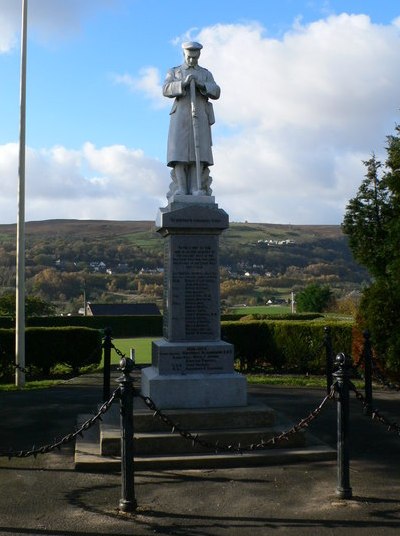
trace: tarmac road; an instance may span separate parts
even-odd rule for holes
[[[365,417],[359,402],[353,398],[351,412],[351,482],[354,498],[348,502],[336,499],[336,462],[303,463],[283,466],[267,466],[254,468],[144,472],[136,473],[135,492],[139,507],[135,516],[118,513],[117,509],[120,496],[120,474],[97,474],[74,472],[72,444],[54,453],[23,459],[0,458],[0,535],[58,536],[93,535],[147,535],[162,534],[188,536],[255,536],[268,534],[313,535],[329,535],[333,534],[373,536],[400,534],[400,437]],[[96,375],[82,377],[55,388],[37,391],[0,393],[0,451],[7,450],[11,445],[19,449],[52,442],[54,437],[59,437],[73,431],[77,413],[94,412],[101,399],[101,378]],[[325,395],[322,390],[250,386],[250,392],[296,422],[316,407]],[[332,401],[311,426],[312,433],[332,446],[336,443],[336,407]],[[400,422],[400,393],[379,390],[374,394],[376,407]]]

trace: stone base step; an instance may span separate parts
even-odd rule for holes
[[[196,469],[238,467],[292,463],[331,460],[336,457],[336,451],[322,443],[308,432],[299,434],[300,440],[295,436],[296,440],[292,443],[291,448],[287,448],[287,443],[283,442],[277,445],[278,448],[246,452],[242,454],[230,453],[202,453],[193,451],[182,453],[178,452],[174,453],[166,451],[153,454],[146,452],[137,453],[135,457],[135,470]],[[116,404],[104,417],[104,421],[101,425],[102,431],[113,428],[113,442],[118,448],[113,447],[113,454],[103,454],[107,447],[101,447],[100,440],[100,426],[96,425],[86,432],[83,437],[78,437],[76,442],[75,457],[75,466],[77,470],[85,471],[104,472],[120,471],[119,444],[119,427],[116,422],[119,418],[119,408]],[[257,434],[261,433],[265,439],[267,434],[273,435],[276,431],[288,430],[292,424],[285,423],[279,419],[279,427],[276,423],[276,414],[269,420],[274,422],[274,427],[267,426],[262,430],[257,429]],[[144,409],[146,426],[151,422],[153,427],[158,427],[160,423],[159,419],[148,420],[149,411]],[[237,438],[236,430],[219,429],[210,433],[231,434],[233,438]],[[174,438],[173,434],[157,431],[153,433],[166,437]],[[91,416],[92,415],[81,415],[78,422],[78,426]],[[135,429],[140,420],[135,409]],[[255,430],[249,429],[244,429],[243,434],[252,434]],[[140,433],[147,441],[152,433]],[[296,445],[295,441],[300,441],[301,446]],[[177,437],[180,441],[185,442],[183,438]],[[201,409],[194,412],[201,414]],[[168,416],[172,418],[171,414],[168,410]],[[218,416],[217,423],[222,418]],[[252,423],[250,418],[246,423]],[[237,444],[237,440],[231,443]]]
[[[284,430],[290,428],[290,423],[280,421],[278,427],[276,423],[276,412],[266,405],[253,403],[243,407],[190,409],[176,410],[165,410],[163,414],[181,429],[196,435],[202,440],[206,441],[212,445],[207,448],[184,438],[178,432],[172,433],[172,426],[167,424],[156,414],[148,409],[141,398],[135,398],[134,413],[134,447],[136,455],[149,455],[203,454],[207,452],[214,452],[216,444],[223,445],[244,445],[257,444],[279,434]],[[115,404],[104,417],[100,427],[100,455],[118,455],[120,451],[120,428],[119,405]],[[302,432],[291,437],[289,441],[285,443],[284,447],[297,447],[305,445],[305,437]],[[283,446],[278,444],[278,448]]]
[[[273,426],[276,421],[276,412],[270,407],[264,404],[259,404],[250,398],[248,406],[239,407],[217,408],[185,409],[170,409],[163,411],[174,423],[179,424],[180,428],[194,430],[244,428],[257,428]],[[159,430],[170,431],[170,428],[158,418],[148,408],[140,397],[134,397],[134,426],[135,432],[153,432]],[[115,402],[103,418],[103,423],[119,425],[119,404]]]
[[[271,428],[254,429],[208,430],[196,430],[195,434],[199,439],[210,443],[213,447],[205,447],[195,442],[184,438],[177,433],[160,432],[156,433],[138,433],[134,435],[134,450],[137,455],[158,455],[161,453],[167,453],[172,455],[179,454],[206,453],[205,452],[215,451],[217,445],[243,445],[258,444],[280,434],[284,428],[269,427]],[[119,428],[103,426],[102,424],[101,429],[100,449],[101,455],[117,455],[120,451],[120,432]],[[305,446],[305,434],[301,432],[290,437],[284,444],[285,448]],[[283,445],[276,444],[274,448],[279,448]]]

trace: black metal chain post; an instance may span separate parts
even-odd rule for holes
[[[338,393],[337,406],[337,482],[336,495],[342,499],[350,499],[352,496],[352,489],[350,485],[350,465],[349,432],[350,397],[349,398],[350,377],[351,359],[342,352],[336,356],[336,364],[339,368],[333,375],[336,380],[336,389]]]
[[[135,511],[137,504],[134,487],[134,446],[133,403],[134,389],[133,384],[134,380],[130,374],[134,368],[134,362],[129,358],[123,357],[120,362],[120,369],[123,374],[118,380],[120,387],[120,414],[121,436],[121,475],[122,479],[121,486],[121,498],[119,502],[119,508],[124,512],[131,512]]]
[[[367,329],[363,334],[364,336],[364,343],[362,356],[363,356],[365,370],[365,397],[364,414],[368,416],[372,416],[372,347],[370,337],[370,333]]]
[[[328,325],[324,329],[325,334],[324,337],[324,343],[326,354],[326,369],[327,389],[327,393],[330,393],[333,382],[333,353],[332,344],[331,329]]]
[[[111,328],[105,328],[104,332],[103,347],[104,352],[103,353],[104,362],[103,371],[103,402],[109,399],[110,395],[110,378],[111,360],[112,338],[112,332]]]

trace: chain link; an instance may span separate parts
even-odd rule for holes
[[[372,375],[373,379],[388,389],[396,391],[400,391],[400,385],[396,383],[390,381],[382,372],[378,363],[375,358],[372,358]],[[354,363],[352,368],[360,375],[362,379],[365,379],[365,373],[361,370],[361,366],[364,360],[364,356],[361,356],[356,363]]]
[[[373,379],[388,389],[396,391],[400,391],[400,384],[390,381],[383,373],[379,364],[373,355],[371,359],[372,369],[372,375]],[[365,376],[362,370],[360,370],[362,365],[365,361],[364,353],[362,352],[357,362],[353,364],[353,369],[360,375],[362,379],[365,379]]]
[[[115,399],[120,396],[120,387],[118,387],[112,394],[109,400],[102,404],[97,413],[97,414],[87,420],[74,432],[66,435],[52,444],[48,444],[40,447],[33,446],[32,449],[16,451],[11,449],[7,452],[0,452],[0,457],[15,458],[26,458],[32,456],[36,457],[39,454],[46,454],[56,449],[60,450],[61,447],[75,440],[77,436],[83,436],[83,432],[87,431],[97,423],[97,421],[102,420],[102,416],[110,409]]]
[[[17,363],[13,363],[13,365],[12,365],[15,370],[17,369],[23,373],[25,374],[29,374],[30,372],[31,371],[27,369],[29,368],[30,370],[30,367],[27,368],[23,367]]]
[[[379,370],[379,368],[373,360],[372,365],[373,363],[373,371],[372,373],[375,380],[385,387],[391,390],[398,391],[400,391],[400,385],[390,381],[390,380],[385,377],[383,373]]]
[[[111,348],[115,350],[116,354],[121,358],[125,358],[127,357],[125,353],[120,350],[112,343],[111,344]]]
[[[393,431],[400,435],[400,425],[394,421],[391,421],[381,414],[381,412],[377,409],[373,409],[371,415],[371,420],[376,420],[387,427],[387,431],[391,432]],[[367,403],[365,397],[357,389],[351,381],[350,383],[350,389],[355,393],[356,399],[360,401],[363,405],[363,409],[367,407]]]
[[[140,394],[138,396],[143,400],[146,405],[153,413],[153,417],[157,417],[171,429],[171,433],[177,433],[187,440],[192,442],[193,447],[196,444],[208,449],[216,452],[214,453],[225,452],[229,452],[241,454],[245,452],[268,449],[283,441],[289,441],[290,437],[298,433],[302,430],[307,428],[320,414],[327,402],[335,397],[335,382],[332,386],[330,392],[322,401],[317,408],[310,412],[308,416],[302,419],[288,430],[277,435],[265,441],[263,439],[258,443],[254,443],[242,446],[239,442],[237,445],[219,444],[219,442],[214,443],[200,438],[199,435],[183,429],[167,415],[157,407],[151,398]]]

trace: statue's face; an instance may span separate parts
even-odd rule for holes
[[[200,50],[186,50],[188,49],[184,50],[184,55],[186,63],[191,67],[193,67],[197,65],[200,54]]]

